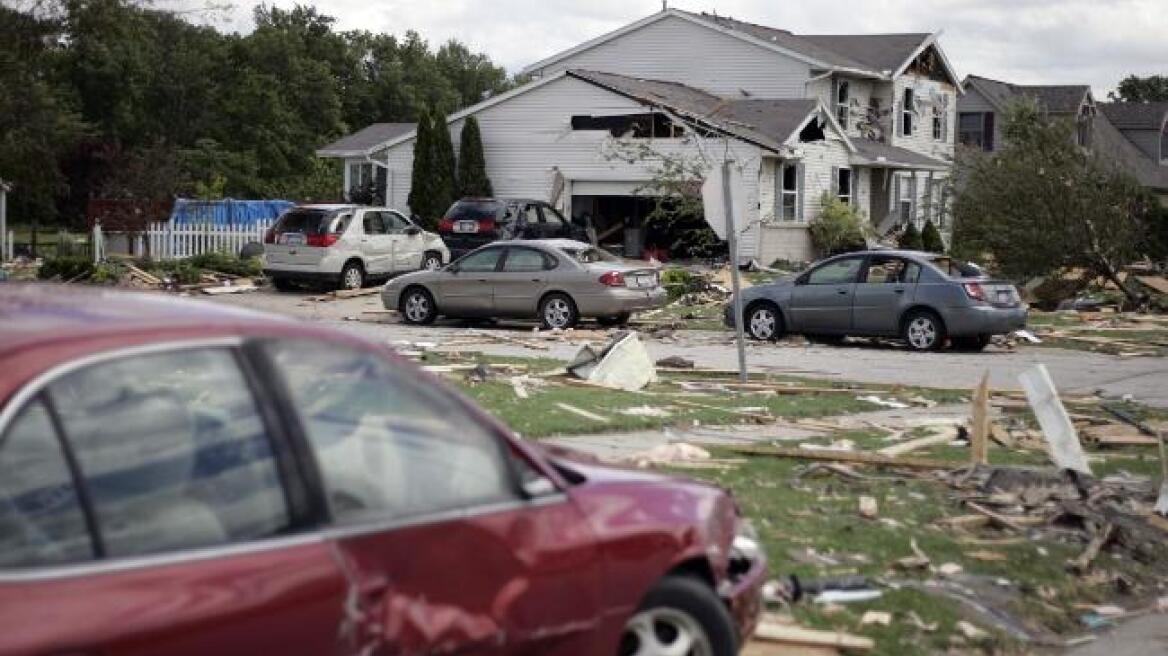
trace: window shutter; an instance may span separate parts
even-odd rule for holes
[[[894,175],[892,179],[892,193],[890,196],[890,203],[889,212],[899,219],[900,203],[901,192],[900,191],[902,180],[901,176],[896,176]]]
[[[830,184],[831,194],[836,197],[838,197],[840,191],[839,182],[840,168],[837,166],[831,166],[831,179]]]
[[[785,220],[783,213],[783,162],[779,161],[775,161],[774,170],[774,216],[776,220]]]
[[[993,151],[995,147],[994,140],[994,112],[986,112],[984,115],[983,137],[984,151]]]
[[[805,209],[805,166],[803,162],[796,163],[797,181],[797,192],[796,203],[798,210],[795,219],[801,221],[806,221]]]
[[[918,180],[915,173],[913,173],[910,179],[910,183],[909,190],[911,199],[909,220],[915,225],[919,223],[917,214],[918,192]]]

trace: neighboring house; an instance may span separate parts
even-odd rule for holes
[[[390,140],[405,134],[412,134],[416,129],[416,123],[375,123],[317,150],[317,155],[321,157],[342,159],[344,161],[342,190],[346,198],[354,191],[372,185],[375,194],[383,200],[398,196],[387,176],[387,170],[383,163],[374,160],[373,155],[381,145]],[[408,194],[408,175],[405,183]],[[394,180],[394,184],[401,184],[401,180]]]
[[[905,222],[933,219],[946,228],[944,188],[956,142],[957,98],[963,88],[932,34],[852,35],[801,35],[718,16],[667,9],[527,67],[533,82],[447,117],[455,145],[464,119],[473,113],[480,124],[488,172],[497,195],[545,198],[576,216],[586,214],[628,254],[639,254],[651,236],[643,231],[642,219],[649,209],[644,190],[653,175],[653,161],[623,162],[606,155],[616,139],[646,139],[655,150],[680,148],[685,130],[727,138],[744,175],[747,226],[741,240],[743,258],[805,260],[813,258],[806,224],[818,214],[821,195],[829,192],[854,205],[883,233]],[[414,132],[410,130],[374,144],[364,140],[353,149],[342,145],[366,131],[318,151],[320,155],[370,163],[386,171],[387,202],[403,208],[408,194]]]
[[[1113,161],[1164,200],[1168,200],[1168,103],[1096,103],[1087,85],[1017,85],[971,75],[964,80],[966,92],[958,102],[958,143],[991,152],[999,151],[1004,146],[1002,132],[1010,106],[1022,99],[1032,100],[1049,116],[1075,121],[1076,126],[1075,139],[1077,144]]]

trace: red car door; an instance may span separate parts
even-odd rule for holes
[[[270,342],[267,349],[287,383],[287,397],[301,423],[320,474],[334,521],[334,534],[355,594],[350,601],[361,619],[359,641],[375,653],[590,654],[599,610],[599,557],[592,532],[574,504],[449,394],[412,376],[377,353],[299,342]]]
[[[356,653],[340,640],[347,583],[333,544],[310,528],[293,488],[296,480],[274,434],[271,408],[256,401],[255,380],[246,377],[232,345],[222,343],[116,355],[60,376],[0,416],[0,492],[0,654],[157,654],[171,656],[260,653],[311,655]]]

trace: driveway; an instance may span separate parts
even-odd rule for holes
[[[912,384],[932,387],[972,389],[988,371],[993,388],[1018,389],[1017,375],[1038,363],[1045,363],[1060,391],[1103,394],[1118,397],[1130,394],[1137,401],[1168,409],[1168,358],[1126,358],[1080,351],[1024,346],[1014,352],[990,346],[984,353],[913,353],[897,347],[858,343],[841,346],[807,345],[793,341],[776,344],[748,343],[747,357],[750,370],[833,378],[859,382]],[[382,309],[377,295],[320,302],[310,300],[314,295],[265,291],[215,297],[215,301],[319,321],[378,340],[404,340],[441,343],[467,334],[464,327],[456,321],[421,327],[402,325],[395,316],[371,313]],[[669,341],[646,339],[646,346],[654,359],[674,355],[692,360],[701,368],[736,369],[737,355],[730,332],[680,331]],[[472,349],[495,355],[551,357],[566,360],[574,356],[579,346],[549,341],[550,351],[537,351],[510,344],[476,344]],[[531,331],[531,323],[487,326],[503,335],[522,336]]]

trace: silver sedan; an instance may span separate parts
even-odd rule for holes
[[[749,335],[760,340],[774,340],[786,333],[803,334],[814,342],[839,342],[847,335],[901,337],[912,350],[937,350],[951,342],[957,349],[979,351],[989,344],[992,335],[1010,333],[1026,326],[1027,310],[1013,284],[988,277],[980,268],[942,255],[913,251],[877,250],[845,254],[822,261],[804,272],[743,290],[744,328]],[[725,310],[725,323],[732,325],[732,303]]]
[[[384,308],[399,311],[405,323],[429,324],[439,316],[460,317],[538,318],[545,328],[569,328],[583,317],[596,317],[602,324],[613,325],[627,321],[631,313],[663,306],[668,300],[657,270],[639,263],[626,262],[586,243],[570,240],[516,240],[495,242],[480,248],[439,270],[411,273],[390,280],[381,292]]]

